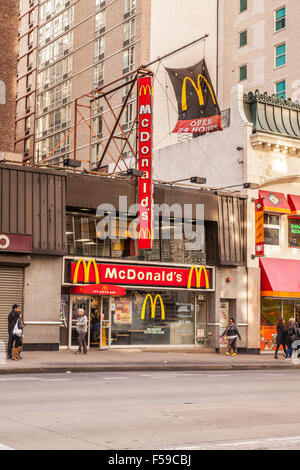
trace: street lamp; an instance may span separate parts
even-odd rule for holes
[[[231,189],[229,188],[243,187],[245,189],[253,189],[251,190],[259,189],[259,184],[253,183],[245,183],[243,184],[233,185],[220,188],[214,188],[218,190]]]
[[[142,177],[144,173],[144,172],[139,170],[133,169],[128,169],[126,173],[127,176],[138,177]]]
[[[194,184],[197,184],[202,185],[206,184],[207,180],[207,179],[203,177],[194,176],[189,178],[177,180],[169,182],[167,183],[172,184],[173,184],[181,182],[189,181]]]

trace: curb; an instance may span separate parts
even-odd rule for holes
[[[64,365],[60,366],[45,366],[22,368],[17,369],[13,368],[0,369],[0,375],[39,374],[77,373],[90,373],[113,372],[130,372],[181,371],[181,372],[188,371],[232,371],[255,370],[283,370],[300,369],[300,364],[287,364],[283,365],[277,364],[241,364],[221,365],[213,364],[211,365],[139,365],[129,366],[131,365],[117,366],[68,366]]]

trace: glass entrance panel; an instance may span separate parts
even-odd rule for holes
[[[88,321],[88,332],[86,338],[88,349],[90,345],[90,331],[89,327],[90,323],[90,297],[86,296],[71,296],[70,309],[70,326],[71,324],[69,342],[70,347],[78,347],[78,336],[76,326],[77,321],[78,317],[78,309],[81,308],[83,309],[87,317]]]
[[[111,299],[107,297],[102,297],[101,300],[101,307],[100,330],[100,349],[105,349],[111,346]]]
[[[195,327],[196,329],[196,339],[197,343],[202,343],[204,342],[207,335],[207,304],[206,300],[202,299],[196,301],[196,323]]]

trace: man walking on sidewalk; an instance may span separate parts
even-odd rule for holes
[[[226,353],[227,356],[229,356],[231,351],[232,351],[232,356],[237,356],[236,344],[237,338],[242,339],[238,329],[233,318],[231,318],[230,317],[228,326],[220,337],[220,338],[225,337],[228,339],[228,350]]]
[[[7,359],[12,359],[12,355],[13,343],[14,339],[13,338],[13,330],[17,321],[19,312],[20,312],[20,307],[17,303],[12,306],[12,310],[8,316],[8,344],[7,355]]]
[[[87,354],[86,334],[87,332],[87,318],[85,314],[83,309],[78,309],[78,319],[76,325],[77,332],[78,334],[78,338],[79,348],[76,354],[81,354],[83,348],[84,355],[85,354]]]

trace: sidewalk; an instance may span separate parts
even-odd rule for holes
[[[273,370],[295,368],[300,369],[300,364],[294,364],[291,360],[285,361],[281,351],[278,360],[275,360],[273,354],[253,355],[242,355],[235,357],[228,357],[222,354],[200,353],[194,350],[187,352],[172,352],[162,351],[156,352],[139,349],[129,350],[115,350],[91,351],[86,355],[75,355],[73,350],[65,350],[57,352],[22,352],[23,359],[18,361],[8,361],[4,364],[0,364],[0,374],[33,373],[56,373],[79,372],[101,372],[148,371],[194,371],[217,370]]]

